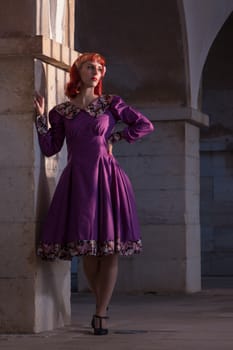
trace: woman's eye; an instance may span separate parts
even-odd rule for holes
[[[103,68],[102,66],[97,67],[92,65],[87,65],[87,69],[94,70],[98,70],[96,71],[102,72]]]

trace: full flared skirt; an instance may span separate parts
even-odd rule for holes
[[[40,236],[40,240],[37,253],[41,258],[51,260],[58,258],[68,260],[77,255],[92,255],[99,256],[117,253],[123,255],[131,255],[135,253],[140,253],[142,247],[139,227],[133,190],[129,178],[121,168],[116,160],[113,156],[99,156],[93,161],[85,160],[85,163],[80,161],[72,162],[68,163],[62,174],[56,189]]]

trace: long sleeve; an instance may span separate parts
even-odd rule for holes
[[[118,96],[113,96],[111,104],[111,111],[114,116],[116,120],[122,120],[128,126],[123,129],[122,134],[123,138],[130,143],[132,143],[138,139],[150,133],[154,130],[153,124],[144,116],[139,112],[135,110],[129,106]]]
[[[64,121],[64,117],[58,113],[55,109],[52,109],[49,114],[49,121],[51,126],[48,130],[47,121],[47,117],[45,116],[38,117],[36,121],[36,125],[38,136],[40,147],[42,152],[45,156],[49,157],[59,152],[63,146],[65,135]]]

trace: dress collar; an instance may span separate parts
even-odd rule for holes
[[[87,106],[85,109],[82,109],[77,106],[71,102],[67,101],[56,106],[55,109],[57,112],[63,116],[68,119],[72,119],[76,116],[77,116],[79,112],[84,111],[85,111],[91,115],[91,116],[96,117],[99,115],[104,113],[104,112],[109,106],[112,100],[112,96],[110,95],[101,95]]]

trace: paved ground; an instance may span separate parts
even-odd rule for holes
[[[105,349],[116,350],[187,350],[233,350],[233,289],[218,290],[213,289],[192,295],[158,295],[154,294],[138,295],[119,295],[114,297],[110,307],[109,336],[93,336],[89,325],[94,306],[93,301],[89,294],[75,294],[72,299],[73,319],[71,325],[62,329],[35,335],[0,335],[0,350],[75,350],[101,350]]]

